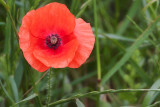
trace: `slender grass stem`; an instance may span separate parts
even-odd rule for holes
[[[47,103],[47,107],[48,107],[48,105],[50,101],[50,98],[51,94],[50,96],[51,90],[51,73],[52,69],[51,67],[49,71],[48,84],[48,92]]]
[[[97,69],[98,81],[101,81],[101,69],[100,56],[99,46],[98,33],[98,26],[97,17],[97,13],[96,0],[93,0],[94,12],[94,23],[95,29],[96,43],[96,48],[97,62]]]
[[[16,28],[16,26],[10,11],[9,6],[4,2],[6,1],[0,0],[0,3],[4,6],[6,10],[9,15],[11,22],[12,25],[16,34],[17,40],[18,42],[18,32]]]
[[[47,70],[41,77],[38,81],[35,82],[35,86],[36,85],[44,78],[42,77],[46,77],[45,76],[48,72],[50,70]],[[23,97],[27,95],[33,88],[33,85],[31,88],[24,93]]]
[[[100,92],[101,88],[101,83],[100,85],[101,79],[101,70],[100,55],[99,47],[98,32],[98,23],[97,19],[98,21],[97,16],[97,11],[96,0],[93,0],[94,15],[94,23],[95,29],[96,43],[96,49],[97,63],[97,73],[98,87]],[[99,106],[100,102],[100,97],[98,94],[97,99],[97,106]]]
[[[67,98],[59,100],[55,102],[49,104],[49,106],[53,106],[67,102],[74,100],[78,98],[82,98],[88,96],[98,95],[103,94],[114,93],[129,92],[144,92],[153,91],[160,92],[160,89],[119,89],[117,90],[111,89],[107,90],[101,91],[94,91],[87,93],[82,94],[78,94],[74,96]]]

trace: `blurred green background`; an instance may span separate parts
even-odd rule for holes
[[[10,10],[7,11],[3,5],[2,6],[3,0],[0,0],[0,107],[7,107],[13,105],[20,107],[36,107],[48,104],[54,102],[63,98],[67,98],[81,93],[85,93],[101,89],[101,90],[114,89],[158,89],[160,86],[160,29],[159,15],[160,11],[159,0],[96,0],[96,6],[97,20],[94,17],[95,7],[93,6],[94,0],[5,0],[5,1]],[[10,15],[11,15],[15,24],[17,32],[21,24],[23,16],[29,11],[43,6],[51,2],[57,2],[65,4],[76,17],[81,17],[92,26],[94,32],[98,31],[99,48],[101,67],[101,83],[97,83],[97,71],[96,44],[90,57],[80,68],[76,69],[65,68],[63,69],[52,69],[51,76],[48,71],[41,73],[31,68],[24,58],[17,41],[16,35]],[[158,105],[160,98],[159,92],[151,91],[153,92],[133,92],[111,93],[98,96],[97,95],[89,96],[85,96],[85,97],[56,105],[58,107],[84,107],[93,107],[97,106],[102,107],[113,107],[128,106],[145,107],[150,105],[158,107]],[[51,87],[50,96],[50,101],[47,100],[49,90],[48,81],[49,75],[51,77],[50,85]],[[99,28],[95,28],[95,24],[96,20]],[[100,100],[96,100],[99,98],[100,96]]]

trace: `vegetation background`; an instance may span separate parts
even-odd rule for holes
[[[54,106],[59,107],[96,107],[94,106],[103,107],[118,107],[122,106],[151,107],[158,107],[160,102],[160,62],[160,22],[159,17],[160,11],[159,0],[0,0],[0,107],[7,107],[11,106],[24,107]],[[57,69],[51,68],[51,69],[43,73],[38,72],[31,68],[24,58],[17,41],[16,34],[21,24],[23,16],[30,10],[36,9],[51,2],[57,2],[65,4],[76,17],[81,17],[87,22],[91,24],[96,37],[96,43],[93,51],[89,59],[78,69],[69,69],[71,68]]]

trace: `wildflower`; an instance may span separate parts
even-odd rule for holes
[[[19,30],[19,41],[20,47],[23,52],[25,58],[32,67],[40,72],[42,72],[50,68],[50,67],[57,68],[65,68],[63,67],[77,68],[79,67],[86,61],[90,54],[93,48],[95,40],[91,27],[89,23],[87,23],[80,18],[76,19],[70,12],[67,7],[63,4],[58,3],[54,2],[46,5],[36,10],[32,10],[30,11],[23,17],[22,24]]]

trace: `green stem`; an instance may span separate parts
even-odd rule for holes
[[[129,92],[144,92],[153,91],[160,92],[160,89],[119,89],[117,90],[111,89],[107,90],[101,91],[93,91],[88,93],[80,94],[75,95],[71,97],[59,100],[55,102],[49,104],[49,106],[53,106],[67,102],[74,100],[78,98],[81,98],[89,96],[98,95],[103,94],[114,93]]]
[[[52,69],[51,67],[49,71],[48,84],[48,94],[47,103],[47,107],[48,107],[48,105],[50,101],[50,98],[51,94],[50,96],[51,90],[51,73]]]
[[[97,62],[97,71],[98,77],[98,81],[101,81],[101,69],[100,56],[99,46],[98,33],[98,28],[97,17],[97,13],[96,0],[93,0],[94,12],[94,24],[95,28],[96,42],[96,48]]]
[[[10,11],[9,6],[4,2],[6,1],[0,0],[0,3],[4,6],[6,10],[9,15],[10,19],[12,23],[12,25],[16,34],[17,40],[18,42],[18,32],[16,28],[16,26]]]
[[[70,10],[73,14],[74,11],[74,8],[76,4],[76,1],[78,0],[72,0],[72,2]]]
[[[98,32],[98,28],[97,15],[97,11],[96,0],[93,0],[94,15],[94,23],[95,29],[96,43],[96,49],[97,63],[97,73],[98,87],[100,92],[101,88],[101,83],[100,85],[101,79],[101,70],[100,55],[99,47]],[[100,101],[100,95],[98,95],[97,98],[97,106],[99,107]]]
[[[4,6],[7,11],[9,10],[9,6],[6,4],[4,0],[0,0],[0,3]]]

